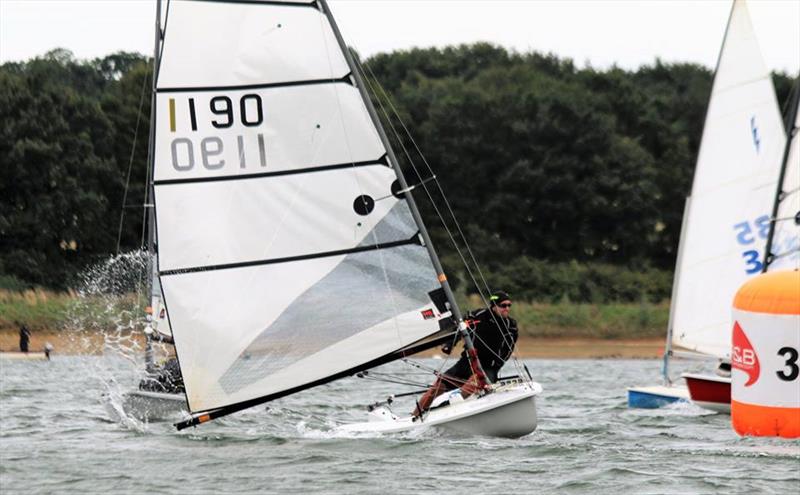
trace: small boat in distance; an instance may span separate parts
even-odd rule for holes
[[[764,63],[753,29],[745,0],[734,0],[716,69],[695,170],[691,195],[686,202],[676,264],[662,373],[663,387],[628,388],[629,406],[634,407],[654,407],[685,399],[686,388],[675,386],[670,375],[671,360],[676,357],[723,364],[730,363],[732,322],[731,315],[734,294],[748,278],[762,271],[762,263],[774,194],[781,168],[781,159],[786,137],[771,76]],[[726,391],[730,396],[730,382],[716,375],[693,373],[688,390],[691,397],[693,388],[703,391],[697,400],[702,405],[722,397]]]
[[[774,204],[770,220],[770,228],[767,238],[762,271],[769,272],[784,269],[800,269],[800,138],[797,133],[800,128],[800,75],[795,83],[786,123],[790,138],[786,144],[774,198]],[[721,361],[715,375],[690,373],[680,375],[686,380],[692,402],[704,408],[722,413],[731,414],[731,365],[729,361]]]
[[[730,414],[731,402],[731,376],[717,376],[706,374],[684,373],[680,376],[686,381],[692,403],[696,404],[701,407],[720,413]]]
[[[688,387],[675,384],[669,384],[667,385],[659,385],[632,387],[628,388],[628,407],[633,408],[654,409],[663,407],[678,402],[689,402],[690,398]]]

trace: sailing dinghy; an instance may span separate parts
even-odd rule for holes
[[[662,374],[665,384],[657,387],[633,387],[628,389],[629,407],[653,408],[685,399],[686,388],[673,383],[669,373],[671,358],[678,357],[730,363],[731,310],[734,293],[748,278],[762,271],[762,260],[770,222],[770,213],[781,167],[781,160],[786,137],[771,77],[763,61],[744,0],[734,0],[715,73],[694,177],[691,196],[687,199],[678,252]],[[694,388],[699,403],[717,402],[725,396],[730,404],[730,376],[691,374],[688,381],[690,396]],[[714,410],[725,410],[725,404],[714,404]]]
[[[151,150],[152,183],[158,276],[183,380],[190,418],[175,425],[183,429],[381,365],[452,340],[454,328],[470,350],[472,340],[410,191],[375,111],[356,62],[346,46],[325,1],[171,1],[166,5],[167,13],[158,2]],[[529,378],[496,384],[482,383],[481,394],[431,410],[425,418],[401,428],[448,424],[462,432],[519,437],[536,428],[535,398],[542,389]],[[389,420],[378,431],[392,431]],[[480,373],[480,363],[474,358],[473,369]]]
[[[431,410],[420,419],[411,416],[399,417],[395,415],[386,407],[378,407],[369,411],[369,422],[343,425],[338,428],[339,432],[358,433],[400,433],[423,427],[435,428],[460,434],[516,438],[533,432],[537,426],[535,399],[542,390],[541,386],[535,382],[512,379],[500,381],[492,386],[491,393],[480,397],[474,396],[463,399],[459,389],[443,394],[433,402]]]

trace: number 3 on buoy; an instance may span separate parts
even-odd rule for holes
[[[800,376],[800,366],[798,366],[798,358],[799,354],[797,349],[790,347],[782,347],[778,352],[779,355],[784,355],[786,358],[785,365],[789,372],[779,371],[776,373],[780,379],[786,381],[792,381],[797,380],[798,376]]]
[[[778,436],[788,438],[800,437],[800,325],[800,273],[796,270],[765,273],[751,279],[740,288],[734,300],[731,359],[732,369],[731,416],[733,429],[741,435],[766,436]]]

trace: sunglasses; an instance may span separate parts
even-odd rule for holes
[[[512,305],[512,303],[504,303],[497,305],[501,308],[510,308]]]

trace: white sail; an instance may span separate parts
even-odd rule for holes
[[[787,158],[782,189],[783,195],[778,208],[771,252],[775,257],[768,265],[768,271],[784,269],[800,269],[800,112],[796,112],[796,116],[794,124],[794,133]]]
[[[672,336],[673,345],[722,358],[729,356],[731,305],[735,292],[747,278],[761,271],[764,247],[785,140],[785,134],[771,78],[761,56],[745,2],[735,0],[715,75],[693,181],[689,214],[683,240],[683,254],[679,264]]]
[[[315,2],[220,2],[171,1],[156,85],[154,179],[160,277],[191,412],[205,411],[297,390],[378,359],[438,331],[440,314],[427,293],[441,287],[406,201],[397,196],[397,177],[363,101],[331,25]]]

